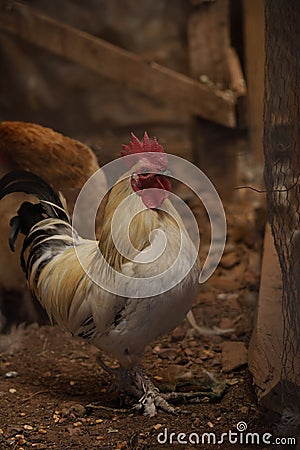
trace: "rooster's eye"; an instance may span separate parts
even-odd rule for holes
[[[133,172],[131,176],[132,180],[133,180],[137,183],[139,179],[139,175],[135,172],[134,173]]]

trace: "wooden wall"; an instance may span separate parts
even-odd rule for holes
[[[243,0],[244,18],[245,61],[245,68],[248,93],[248,122],[250,142],[250,147],[256,161],[262,168],[263,164],[263,106],[264,84],[265,41],[264,0]]]

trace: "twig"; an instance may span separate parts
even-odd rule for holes
[[[40,391],[38,391],[32,394],[21,401],[22,404],[28,401],[34,397],[40,394],[44,393],[48,393],[48,391],[44,390]]]

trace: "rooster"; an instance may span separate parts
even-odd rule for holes
[[[103,368],[116,376],[120,389],[138,398],[138,406],[147,415],[154,416],[158,407],[172,413],[174,409],[142,370],[140,362],[145,346],[161,335],[170,332],[181,322],[190,309],[198,290],[199,266],[197,252],[178,213],[169,199],[171,188],[167,168],[167,154],[155,138],[151,141],[146,132],[142,141],[133,135],[129,145],[123,147],[122,155],[131,168],[116,183],[109,192],[98,241],[81,238],[70,222],[64,199],[44,180],[31,172],[21,171],[10,172],[0,180],[0,199],[11,193],[22,192],[37,196],[39,203],[23,202],[16,216],[12,218],[9,240],[10,248],[14,250],[19,232],[25,236],[20,258],[30,291],[46,310],[49,318],[74,335],[86,339],[118,361],[119,369],[111,369],[101,362]],[[178,283],[171,283],[163,274],[174,262],[180,250],[180,262],[177,266],[181,276]],[[147,297],[138,283],[140,278],[146,279],[144,286],[155,288],[153,294]],[[146,256],[150,250],[158,250],[159,255],[152,263]],[[161,253],[161,231],[167,238],[165,249]],[[125,240],[125,223],[129,223],[130,242]],[[117,209],[119,214],[113,237],[112,224]],[[120,289],[130,293],[120,295]]]

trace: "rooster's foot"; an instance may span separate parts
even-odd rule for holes
[[[156,415],[157,409],[160,409],[168,413],[172,414],[176,414],[176,409],[168,403],[166,399],[166,395],[160,392],[159,390],[147,376],[143,373],[141,369],[138,369],[135,374],[135,382],[137,390],[142,390],[143,393],[138,402],[134,407],[134,409],[140,411],[146,416],[152,417]]]
[[[152,417],[156,415],[157,409],[160,409],[168,413],[176,414],[175,408],[168,403],[164,396],[147,376],[139,366],[137,369],[130,371],[121,367],[117,368],[112,368],[108,366],[98,357],[98,362],[103,369],[115,378],[112,388],[117,388],[118,391],[139,399],[137,404],[134,405],[133,410],[141,412],[145,415]]]

